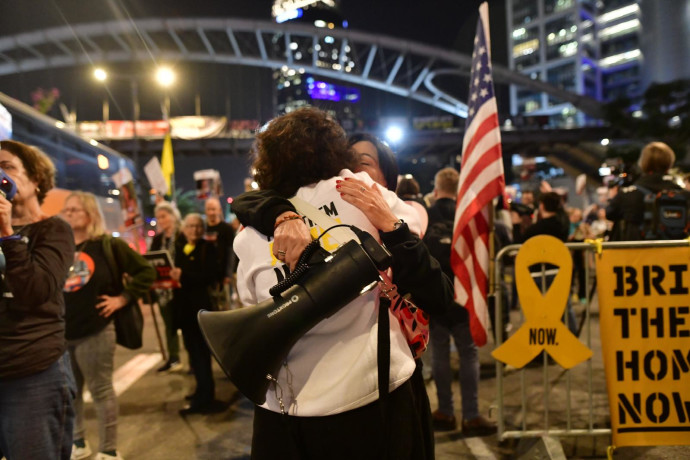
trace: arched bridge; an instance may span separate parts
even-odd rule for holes
[[[293,23],[276,24],[271,22],[226,18],[171,19],[153,18],[80,24],[25,33],[0,38],[0,75],[4,75],[36,70],[110,62],[155,61],[190,61],[275,68],[286,66],[317,75],[375,88],[419,101],[461,117],[467,117],[466,97],[469,84],[443,85],[440,81],[449,75],[469,77],[472,56],[402,39],[343,29],[334,30]],[[593,99],[566,91],[494,64],[494,79],[497,84],[515,84],[525,88],[547,93],[572,104],[584,112],[595,117],[601,113],[599,103]],[[334,67],[331,56],[336,56],[338,63]],[[324,56],[324,50],[332,53]]]

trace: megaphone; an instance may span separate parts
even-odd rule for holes
[[[320,263],[311,265],[296,283],[280,294],[257,305],[230,311],[216,312],[201,310],[198,314],[198,321],[204,337],[213,355],[225,373],[242,394],[258,405],[263,404],[270,384],[277,376],[277,372],[290,350],[300,337],[321,321],[339,310],[378,282],[379,272],[390,265],[391,255],[367,233],[368,237],[361,245],[352,239],[327,257]]]

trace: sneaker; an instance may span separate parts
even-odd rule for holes
[[[465,437],[485,436],[497,433],[497,427],[496,423],[480,415],[472,420],[463,420],[462,425],[462,432]]]
[[[115,456],[111,455],[101,452],[99,452],[96,456],[94,460],[124,460],[122,456],[121,456],[118,451]]]
[[[182,368],[182,363],[178,360],[168,360],[164,365],[157,369],[157,372],[165,372],[178,370]]]
[[[453,431],[457,429],[457,424],[455,416],[451,415],[450,416],[441,412],[437,410],[432,413],[432,422],[434,431]]]
[[[88,459],[92,456],[92,451],[88,442],[89,441],[85,441],[84,447],[79,447],[75,444],[73,444],[72,449],[70,460],[81,460]]]

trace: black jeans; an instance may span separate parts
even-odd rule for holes
[[[187,320],[181,327],[185,346],[188,352],[191,366],[196,380],[197,385],[191,401],[191,406],[202,406],[213,401],[215,397],[215,385],[212,372],[211,353],[204,339],[197,321],[191,321]]]

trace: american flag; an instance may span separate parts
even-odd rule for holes
[[[455,288],[456,300],[468,310],[470,318],[470,327],[473,339],[479,347],[487,342],[488,314],[487,297],[489,274],[489,205],[494,197],[502,193],[505,186],[499,124],[491,70],[488,13],[487,2],[480,5],[473,55],[466,127],[463,143],[462,156],[451,253],[451,263],[455,276]]]

